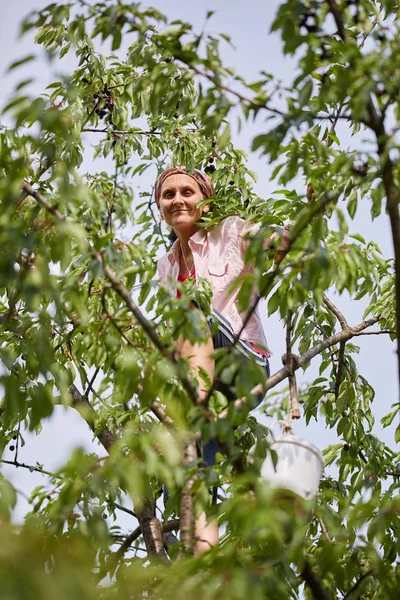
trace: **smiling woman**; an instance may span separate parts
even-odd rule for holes
[[[206,380],[213,382],[213,388],[222,392],[230,402],[236,398],[232,386],[219,380],[215,381],[215,374],[221,371],[215,367],[213,355],[215,349],[230,347],[235,342],[235,352],[243,366],[252,361],[258,363],[264,382],[269,374],[267,345],[261,321],[257,309],[247,321],[246,313],[240,311],[238,304],[239,287],[231,291],[232,284],[238,277],[252,272],[252,266],[245,263],[246,234],[258,231],[258,225],[247,223],[239,217],[228,217],[211,229],[205,229],[199,222],[202,215],[210,211],[210,203],[198,205],[215,194],[210,178],[201,171],[187,172],[184,166],[166,169],[157,179],[155,187],[155,198],[162,218],[173,230],[177,238],[168,253],[159,260],[158,269],[160,280],[168,286],[172,294],[177,294],[174,282],[195,281],[199,278],[205,278],[210,282],[213,294],[212,303],[212,314],[208,321],[211,331],[206,340],[195,344],[181,338],[177,340],[176,349],[178,355],[187,360],[193,370],[198,376],[200,405],[206,402],[208,390]],[[216,523],[206,523],[204,513],[196,523],[197,552],[201,552],[218,543],[218,529]],[[205,445],[202,457],[205,466],[214,465],[218,445],[212,440]],[[259,392],[254,394],[253,407],[261,401],[262,396]],[[232,385],[236,374],[231,377]],[[201,378],[202,372],[208,376]]]

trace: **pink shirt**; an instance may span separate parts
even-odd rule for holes
[[[246,313],[239,311],[237,301],[240,285],[229,295],[227,291],[236,278],[244,274],[252,272],[252,266],[244,263],[245,244],[243,239],[247,232],[257,231],[259,225],[252,223],[248,223],[238,217],[233,216],[225,219],[210,230],[199,229],[189,240],[189,246],[193,255],[196,276],[206,278],[210,281],[213,292],[212,307],[228,319],[236,335],[241,330]],[[174,294],[174,281],[178,280],[179,270],[180,246],[178,239],[166,255],[160,258],[157,268],[160,280],[167,283],[170,290]],[[241,338],[262,346],[268,347],[257,307],[242,333]],[[256,290],[251,298],[257,296]]]

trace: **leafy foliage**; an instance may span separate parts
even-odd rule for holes
[[[11,126],[0,131],[0,270],[1,450],[21,436],[21,427],[40,433],[40,424],[58,404],[76,407],[109,453],[101,459],[77,449],[65,465],[31,496],[32,510],[19,527],[7,524],[17,498],[10,482],[0,480],[0,513],[3,544],[0,556],[1,578],[4,598],[50,598],[175,597],[178,588],[188,598],[208,597],[297,598],[302,596],[318,598],[339,597],[392,598],[400,586],[398,566],[399,455],[374,436],[373,389],[357,368],[354,339],[370,328],[399,340],[400,231],[397,187],[399,183],[397,126],[400,94],[398,2],[286,0],[279,8],[272,28],[282,35],[284,52],[298,58],[297,76],[290,89],[281,89],[265,71],[256,82],[247,82],[221,63],[220,46],[228,37],[196,32],[188,22],[169,22],[158,10],[120,1],[81,2],[49,5],[27,17],[22,26],[53,59],[69,55],[76,57],[75,71],[50,84],[39,98],[28,95],[29,81],[21,83],[3,111]],[[230,213],[259,222],[261,230],[251,238],[246,255],[255,272],[241,280],[240,302],[250,310],[254,290],[268,301],[268,312],[292,320],[293,340],[302,368],[319,359],[319,375],[301,394],[306,422],[317,418],[336,431],[339,443],[324,450],[327,470],[315,505],[271,491],[258,475],[268,449],[267,430],[248,414],[248,405],[238,412],[216,391],[206,412],[192,401],[197,391],[187,364],[173,355],[174,342],[180,335],[196,341],[207,334],[201,312],[192,309],[186,289],[178,299],[153,286],[157,256],[167,247],[167,234],[160,225],[151,189],[138,190],[148,168],[155,174],[172,163],[203,169],[211,175],[217,191],[203,227],[210,227]],[[164,520],[177,515],[182,486],[193,478],[194,510],[218,519],[224,531],[220,546],[200,557],[175,560],[180,542],[153,552],[146,524],[154,518],[154,501],[168,488]],[[241,120],[259,119],[261,133],[253,139],[253,148],[275,164],[276,192],[269,198],[259,198],[251,186],[257,175],[248,169],[246,154],[231,143],[231,117],[239,111]],[[396,259],[384,259],[376,243],[348,230],[361,204],[374,218],[386,209],[390,218]],[[184,446],[199,431],[204,441],[217,437],[225,447],[215,468],[181,463]],[[367,302],[364,322],[351,327],[328,298],[332,290]],[[282,419],[288,405],[287,391],[270,391],[289,375],[287,368],[269,378],[263,410]],[[141,529],[131,538],[110,521],[128,493]],[[353,132],[368,131],[371,141],[368,152],[342,149],[337,126],[344,121]],[[250,398],[250,390],[262,378],[256,366],[239,370],[234,384],[237,396]],[[93,159],[107,158],[112,170],[83,171],[94,143]],[[276,252],[286,221],[291,221],[288,250]],[[217,484],[223,496],[219,505],[209,503],[209,489]],[[381,422],[388,427],[398,418],[400,403]],[[275,231],[280,235],[271,249],[263,250],[263,241]],[[196,292],[204,305],[211,300],[206,284]],[[309,187],[295,191],[286,186],[301,177]],[[235,368],[235,354],[227,350],[225,370]],[[34,59],[27,57],[12,64],[13,70]],[[142,557],[143,539],[151,562]]]

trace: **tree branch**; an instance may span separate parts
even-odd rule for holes
[[[328,193],[320,202],[307,206],[307,210],[302,214],[289,233],[288,237],[285,241],[285,246],[279,249],[279,253],[276,254],[275,267],[273,271],[269,273],[263,286],[259,291],[260,292],[247,312],[241,328],[235,337],[232,345],[235,345],[241,336],[250,319],[255,311],[261,298],[266,296],[272,288],[277,276],[282,270],[282,264],[284,259],[291,249],[294,244],[306,228],[312,221],[315,216],[323,211],[327,204],[333,201],[333,198]]]
[[[210,74],[199,69],[182,57],[178,56],[173,57],[185,65],[197,75],[206,79],[215,85],[218,89],[227,94],[230,94],[236,98],[242,103],[244,103],[258,109],[262,109],[275,115],[280,117],[287,118],[289,115],[280,110],[275,107],[271,107],[267,102],[261,102],[255,99],[249,98],[237,91],[225,85],[218,81],[214,74]],[[352,118],[348,115],[342,115],[340,113],[322,115],[314,114],[304,110],[302,113],[310,115],[312,119],[322,121],[327,119],[342,120],[349,120]]]
[[[86,396],[80,393],[75,384],[72,384],[69,390],[73,400],[72,406],[77,409],[108,453],[115,442],[115,438],[111,431],[106,427],[100,432],[95,433],[95,417],[96,413]]]
[[[167,345],[161,341],[160,337],[156,330],[146,318],[132,299],[129,291],[116,276],[110,267],[104,263],[102,255],[98,252],[93,250],[94,255],[103,266],[104,272],[107,278],[110,282],[113,288],[123,300],[139,324],[156,347],[160,351],[162,355],[166,357],[177,367],[177,360],[174,353],[169,350]],[[180,375],[179,378],[183,387],[192,401],[197,405],[197,391],[193,384],[187,376]]]
[[[132,510],[118,503],[111,501],[110,504],[111,505],[117,509],[130,515],[134,517],[135,518],[137,518],[137,514]]]
[[[146,548],[149,556],[157,556],[167,561],[167,554],[165,550],[162,535],[162,524],[155,516],[155,500],[146,502],[141,510],[138,514],[138,518]],[[136,534],[137,529],[132,533]],[[141,534],[139,533],[137,537]]]
[[[185,484],[182,491],[180,506],[180,522],[181,540],[186,551],[190,551],[192,548],[194,525],[193,498],[191,490],[194,480],[192,475]],[[196,442],[191,440],[185,445],[183,464],[186,467],[196,464],[197,458],[197,451]]]
[[[31,472],[38,472],[44,475],[46,475],[55,478],[59,478],[59,476],[42,468],[41,466],[35,465],[29,465],[25,463],[20,462],[16,460],[11,461],[9,460],[4,459],[0,459],[0,463],[2,463],[14,466],[17,468],[21,467],[27,469]]]
[[[56,219],[63,222],[67,220],[66,216],[53,206],[51,204],[42,194],[34,189],[31,185],[24,181],[23,186],[23,190],[29,195],[35,199],[39,205],[40,205],[53,215]]]
[[[84,395],[88,398],[91,391],[95,392],[94,391],[93,388],[94,382],[101,368],[99,367],[97,367],[85,391]]]
[[[132,533],[127,536],[122,544],[115,554],[119,557],[123,556],[135,540],[139,538],[142,533],[142,528],[140,524]],[[162,524],[162,535],[169,533],[175,530],[179,529],[179,519],[174,519],[166,523]]]
[[[292,344],[291,340],[292,330],[292,311],[289,309],[287,318],[286,335],[286,364],[289,370],[288,381],[289,379],[289,394],[290,400],[289,423],[290,423],[292,419],[300,419],[300,412],[296,379],[294,371],[294,359],[292,353]]]
[[[158,401],[154,401],[151,405],[151,410],[164,425],[172,426],[173,425],[173,421],[166,413],[166,412],[162,406]]]
[[[303,569],[300,574],[302,578],[309,587],[315,600],[331,600],[331,599],[318,577],[315,574],[311,566],[308,561],[305,561]]]
[[[347,33],[344,26],[341,16],[340,10],[335,0],[327,0],[328,4],[336,25],[340,37],[344,42],[347,38]]]
[[[332,346],[336,345],[342,341],[346,341],[352,338],[364,334],[363,330],[377,323],[381,317],[374,317],[366,320],[354,327],[349,327],[349,329],[338,333],[328,337],[311,348],[302,355],[295,358],[293,369],[294,371],[308,363],[313,358],[328,348]],[[290,373],[287,365],[269,377],[266,382],[265,387],[266,392],[274,387],[289,376]],[[229,406],[219,413],[218,418],[222,419],[227,417],[233,406],[234,410],[239,410],[248,403],[248,399],[245,397],[233,401]]]
[[[387,146],[387,137],[382,120],[379,126],[374,130],[376,135],[378,146],[378,152],[382,168],[382,179],[386,197],[386,208],[389,215],[394,251],[395,265],[395,288],[394,292],[396,305],[396,327],[397,349],[398,378],[399,392],[400,396],[400,222],[399,193],[397,185],[394,178],[393,165]]]
[[[345,350],[346,341],[341,341],[339,349],[337,370],[335,380],[335,387],[334,392],[335,396],[335,400],[337,400],[339,395],[340,388],[343,370]],[[349,326],[344,316],[325,294],[323,296],[323,301],[328,308],[338,319],[342,329],[342,331],[348,330]]]
[[[371,569],[360,576],[360,577],[342,599],[343,600],[347,600],[356,589],[357,589],[364,579],[374,574],[374,571]]]
[[[323,297],[323,301],[324,303],[329,309],[337,318],[342,328],[342,330],[349,328],[347,321],[344,316],[338,309],[324,293]]]
[[[150,130],[149,131],[137,130],[118,130],[103,128],[105,129],[89,128],[83,128],[81,132],[104,133],[114,135],[114,133],[116,137],[120,136],[129,135],[143,135],[147,136],[154,135],[162,135],[162,132]]]
[[[342,331],[326,338],[308,350],[295,361],[294,370],[296,370],[309,362],[313,358],[328,348],[337,344],[343,341],[347,341],[353,337],[358,335],[367,328],[375,324],[380,320],[379,316],[364,321],[355,327],[351,327],[347,330]],[[289,374],[289,368],[285,367],[269,377],[266,383],[266,390],[271,389],[286,378]]]

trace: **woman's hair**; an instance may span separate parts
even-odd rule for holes
[[[157,179],[155,185],[155,199],[158,206],[159,204],[162,186],[165,180],[170,176],[176,174],[184,174],[189,176],[196,181],[205,199],[211,198],[214,194],[214,189],[209,176],[205,173],[196,169],[192,172],[188,172],[184,166],[178,166],[166,169]]]

